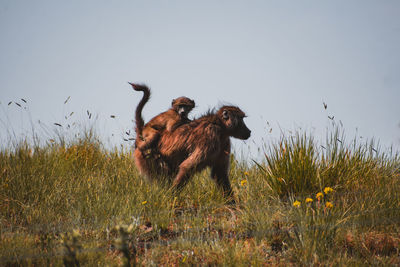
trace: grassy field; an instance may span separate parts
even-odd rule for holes
[[[283,135],[279,141],[266,144],[264,160],[240,162],[232,154],[230,174],[237,205],[227,205],[206,171],[196,175],[180,194],[175,195],[165,186],[144,181],[135,168],[131,149],[106,149],[90,130],[84,132],[83,136],[66,141],[62,138],[40,141],[41,145],[33,145],[23,141],[9,145],[0,151],[0,265],[8,266],[21,265],[35,266],[50,265],[113,266],[124,265],[223,265],[242,266],[276,265],[281,266],[318,265],[341,266],[400,265],[400,160],[397,154],[377,151],[373,143],[344,142],[342,133],[336,129],[329,132],[325,143],[317,143],[311,135],[300,130],[290,135]]]

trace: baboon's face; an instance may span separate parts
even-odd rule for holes
[[[239,108],[231,106],[224,106],[226,107],[222,107],[219,111],[218,114],[225,126],[230,136],[243,140],[245,140],[249,138],[251,134],[251,130],[248,129],[243,119],[246,117],[244,112],[239,109]]]
[[[178,113],[181,118],[187,118],[189,113],[195,106],[195,102],[192,100],[186,97],[180,97],[178,98],[173,100],[172,103],[172,108]]]

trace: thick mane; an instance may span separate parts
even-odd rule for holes
[[[212,108],[210,108],[202,114],[197,118],[192,119],[195,120],[200,119],[204,117],[214,116],[217,112],[218,111],[214,108],[210,109]]]
[[[199,121],[207,120],[214,123],[218,121],[216,120],[219,120],[218,116],[217,116],[220,111],[223,110],[239,111],[242,112],[239,107],[231,105],[225,105],[217,109],[215,108],[209,109],[204,113],[197,118],[194,118],[192,122]]]
[[[209,109],[204,113],[198,117],[193,119],[190,123],[191,126],[195,126],[204,121],[213,122],[211,123],[216,123],[218,119],[217,115],[217,111],[214,107],[213,109]]]

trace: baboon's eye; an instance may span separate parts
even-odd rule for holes
[[[225,120],[229,119],[228,112],[225,110],[224,109],[222,116],[223,114],[223,119]]]
[[[180,109],[182,109],[186,111],[190,110],[190,107],[186,105],[182,105],[181,104]]]

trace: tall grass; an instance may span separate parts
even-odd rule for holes
[[[209,177],[209,171],[197,173],[183,191],[176,195],[165,185],[144,181],[137,171],[130,148],[106,148],[90,128],[73,138],[63,138],[62,134],[34,144],[25,140],[0,150],[0,235],[0,261],[5,265],[60,265],[64,264],[97,265],[117,265],[137,263],[143,265],[317,265],[399,265],[400,185],[400,161],[397,154],[380,152],[374,143],[346,142],[344,133],[337,128],[329,133],[324,143],[317,143],[311,134],[299,130],[292,135],[283,135],[279,141],[266,146],[265,159],[255,163],[239,161],[232,154],[230,177],[237,201],[237,206],[227,205],[219,190]]]

